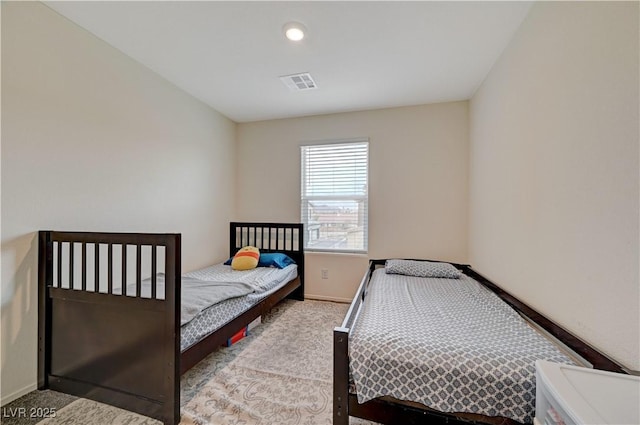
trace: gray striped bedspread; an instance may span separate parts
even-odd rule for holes
[[[373,274],[364,306],[351,334],[349,343],[351,372],[360,404],[382,395],[417,402],[444,412],[463,412],[506,417],[525,423],[532,423],[535,407],[535,360],[542,359],[560,363],[573,364],[572,360],[547,339],[534,330],[510,307],[490,291],[471,278],[464,276],[460,279],[424,278],[386,274],[384,269],[378,269]]]
[[[181,276],[181,326],[185,325],[204,310],[211,306],[227,300],[245,295],[255,291],[254,286],[247,282],[239,281],[229,281],[203,280],[185,276]],[[158,299],[164,299],[165,291],[165,277],[164,273],[157,273],[157,287]],[[141,296],[147,298],[151,298],[151,278],[141,281]],[[135,292],[135,284],[129,284],[127,290],[128,293]]]

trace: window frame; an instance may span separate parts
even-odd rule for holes
[[[348,139],[338,139],[304,142],[299,145],[300,151],[300,173],[301,177],[300,186],[300,212],[301,222],[304,223],[304,251],[311,252],[337,254],[368,254],[369,224],[369,184],[370,162],[370,141],[368,137],[360,137]],[[306,169],[304,157],[303,148],[308,147],[331,145],[348,145],[351,144],[366,144],[366,192],[362,195],[323,195],[305,196],[306,177],[305,174]],[[309,200],[323,200],[331,201],[342,200],[365,201],[365,224],[363,227],[363,249],[349,249],[327,248],[309,247],[308,244],[310,236],[308,224],[305,214],[309,211],[308,204]],[[307,203],[306,208],[302,206]]]

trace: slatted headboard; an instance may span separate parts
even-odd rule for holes
[[[302,294],[304,289],[304,254],[303,231],[303,224],[299,223],[292,223],[230,222],[230,256],[233,256],[240,248],[250,245],[259,248],[261,252],[280,252],[285,254],[292,258],[298,266],[298,272],[302,286]]]

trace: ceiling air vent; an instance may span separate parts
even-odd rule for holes
[[[308,90],[317,88],[316,84],[309,73],[301,73],[297,74],[289,75],[279,77],[282,82],[290,89],[294,91]]]

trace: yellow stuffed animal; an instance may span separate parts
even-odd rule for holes
[[[260,252],[258,248],[251,246],[245,246],[238,251],[233,258],[231,264],[232,269],[237,270],[248,270],[256,268],[260,257]]]

